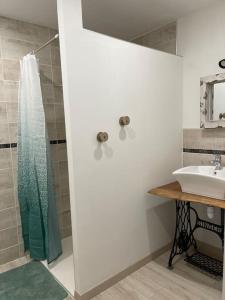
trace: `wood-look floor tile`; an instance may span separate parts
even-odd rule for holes
[[[222,281],[206,275],[191,267],[185,263],[182,257],[176,261],[174,269],[170,271],[167,267],[168,257],[169,253],[167,252],[158,258],[127,277],[112,287],[92,299],[97,300],[221,300],[222,292]]]

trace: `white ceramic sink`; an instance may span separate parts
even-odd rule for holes
[[[220,170],[215,170],[215,166],[190,166],[183,168],[179,169],[173,173],[179,183],[180,183],[182,191],[188,193],[201,195],[219,199],[225,200],[225,167]]]

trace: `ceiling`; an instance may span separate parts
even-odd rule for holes
[[[83,19],[84,27],[102,33],[127,40],[131,40],[136,37],[174,21],[178,18],[197,10],[199,10],[205,7],[225,0],[82,0],[83,12]]]
[[[53,28],[57,29],[57,0],[0,0],[0,15],[3,16],[36,24]]]
[[[131,40],[133,38],[174,21],[178,18],[187,14],[195,10],[198,10],[214,3],[223,1],[225,0],[82,0],[83,12],[83,19],[84,27],[99,32],[127,40]],[[0,15],[3,16],[54,28],[57,28],[57,0],[0,0]]]

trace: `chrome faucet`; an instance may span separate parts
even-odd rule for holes
[[[217,154],[215,154],[215,156],[213,160],[210,162],[215,166],[215,170],[221,170],[222,168],[222,159],[221,155]]]

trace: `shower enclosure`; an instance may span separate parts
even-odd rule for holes
[[[0,248],[0,265],[4,264],[24,256],[24,245],[21,230],[21,221],[16,188],[17,186],[17,138],[18,120],[17,116],[18,110],[19,66],[19,62],[22,57],[33,50],[39,48],[55,36],[58,32],[53,29],[11,19],[0,17],[0,37],[2,41],[1,45],[0,74],[0,158],[0,239],[1,243]],[[64,278],[66,278],[65,273],[70,274],[68,277],[72,278],[73,273],[71,226],[68,172],[65,127],[61,73],[60,58],[60,53],[58,40],[54,40],[51,44],[41,49],[36,55],[38,60],[45,115],[51,153],[51,161],[53,168],[53,178],[59,224],[60,235],[62,240],[63,251],[63,255],[52,265],[49,268],[57,273],[59,267],[63,266],[64,274]],[[71,283],[71,288],[66,286],[71,292],[73,288]]]

